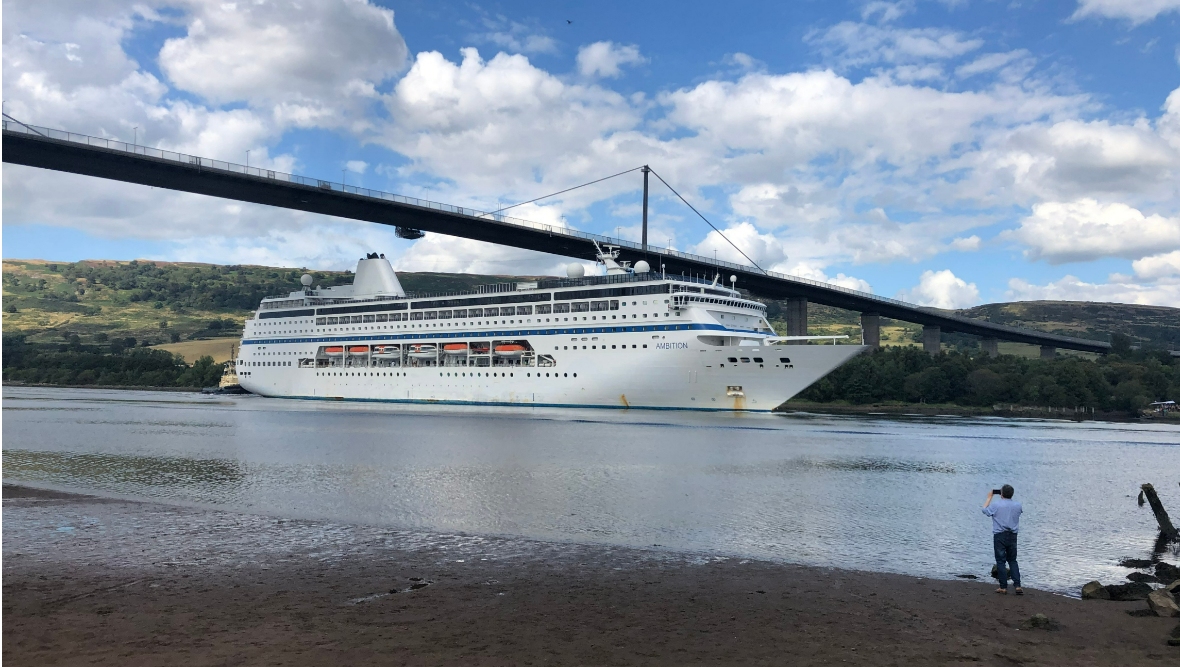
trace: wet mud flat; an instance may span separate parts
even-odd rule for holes
[[[940,580],[646,550],[391,530],[383,528],[286,519],[50,492],[5,484],[3,492],[3,659],[8,665],[439,664],[492,665],[545,664],[638,664],[1107,665],[1172,664],[1180,650],[1165,643],[1175,619],[1133,617],[1126,614],[1144,603],[1094,603],[1032,590],[1022,597],[996,595],[989,583]],[[1059,630],[1022,629],[1022,623],[1039,612],[1059,622]]]

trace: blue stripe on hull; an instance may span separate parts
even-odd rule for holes
[[[387,403],[415,404],[457,405],[508,407],[576,408],[607,409],[628,410],[626,409],[733,412],[771,413],[772,409],[759,410],[753,409],[739,410],[728,408],[668,407],[664,406],[618,405],[527,403],[514,403],[495,401],[473,401],[430,399],[389,399],[305,396],[268,396],[274,398],[302,400],[337,401]]]

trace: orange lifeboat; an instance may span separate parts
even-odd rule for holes
[[[520,357],[527,349],[525,346],[517,344],[503,344],[495,346],[494,351],[497,356],[510,357]]]
[[[467,351],[467,344],[463,343],[454,343],[450,344],[443,345],[443,350],[446,354],[455,355],[465,354]]]
[[[344,348],[340,346],[333,346],[324,348],[324,353],[328,356],[332,357],[341,356],[343,353]]]
[[[350,354],[367,354],[369,350],[368,346],[351,346],[348,350]]]
[[[380,356],[384,357],[389,356],[396,356],[400,353],[396,345],[375,345],[372,350],[373,356]]]
[[[433,359],[436,355],[436,346],[432,344],[413,344],[408,346],[408,354],[410,357],[422,359]]]

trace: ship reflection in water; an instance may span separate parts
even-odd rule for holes
[[[978,510],[988,490],[1004,482],[1013,484],[1027,511],[1022,521],[1021,565],[1030,586],[1074,593],[1084,581],[1122,579],[1119,558],[1148,555],[1155,537],[1154,518],[1134,503],[1139,484],[1154,480],[1166,506],[1180,510],[1180,431],[1169,426],[962,419],[885,419],[741,414],[677,413],[302,402],[254,397],[204,397],[182,394],[7,387],[3,405],[4,481],[283,516],[446,532],[516,535],[540,539],[668,548],[939,577],[968,573],[986,576],[991,560],[990,525]]]

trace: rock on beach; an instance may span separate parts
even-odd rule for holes
[[[1096,599],[1109,600],[1111,596],[1108,590],[1098,581],[1091,581],[1084,585],[1081,590],[1081,597],[1084,599]]]
[[[1148,605],[1155,614],[1162,617],[1175,617],[1180,616],[1180,607],[1172,594],[1165,589],[1160,589],[1150,592],[1147,598]]]
[[[1109,595],[1109,599],[1115,601],[1130,601],[1145,600],[1152,591],[1151,586],[1145,583],[1139,582],[1131,582],[1124,584],[1119,584],[1104,586]]]

